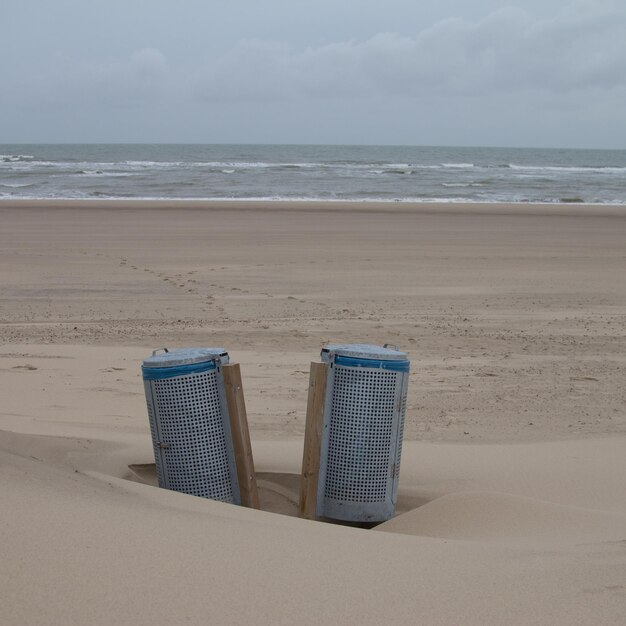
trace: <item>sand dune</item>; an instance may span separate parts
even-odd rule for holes
[[[421,536],[483,541],[497,541],[511,544],[519,542],[528,545],[544,543],[548,544],[611,541],[618,543],[623,540],[626,527],[626,510],[623,514],[559,505],[544,501],[502,493],[470,491],[443,496],[414,510],[403,514],[377,527],[379,531],[404,533]]]
[[[102,472],[123,465],[111,459],[129,460],[148,455],[148,441],[135,447],[61,438],[1,434],[3,523],[2,562],[13,564],[0,573],[7,623],[140,623],[187,620],[199,622],[219,615],[220,623],[292,623],[318,623],[320,619],[351,623],[377,623],[391,618],[405,624],[420,618],[428,623],[563,623],[621,623],[626,592],[625,578],[626,514],[568,507],[516,496],[473,491],[446,495],[377,528],[379,532],[304,521],[284,515],[250,510],[170,492]],[[257,464],[265,482],[273,475],[262,471],[288,446],[296,459],[300,442],[284,442],[276,448],[269,442],[257,449]],[[455,465],[455,445],[441,450],[441,457]],[[407,466],[410,471],[422,445],[410,446]],[[604,466],[603,471],[626,471],[624,462],[619,468]],[[574,492],[577,475],[565,487]],[[485,446],[483,456],[490,460],[490,446]],[[100,472],[75,467],[100,467]]]

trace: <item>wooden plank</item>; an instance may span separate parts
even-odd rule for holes
[[[225,392],[230,419],[231,430],[242,506],[259,509],[259,499],[250,438],[240,368],[239,364],[230,364],[221,366],[224,378]]]
[[[317,495],[320,464],[321,445],[328,369],[328,363],[311,362],[305,430],[299,509],[299,516],[308,519],[316,519]]]

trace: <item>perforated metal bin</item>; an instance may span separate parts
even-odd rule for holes
[[[234,504],[241,503],[230,424],[221,366],[229,363],[228,353],[222,348],[188,348],[169,351],[155,350],[151,356],[143,361],[142,370],[159,487]]]
[[[391,348],[360,344],[335,344],[324,347],[321,354],[322,361],[329,364],[323,423],[317,505],[317,516],[347,521],[362,522],[374,522],[388,520],[395,514],[409,371],[409,362],[406,353]]]

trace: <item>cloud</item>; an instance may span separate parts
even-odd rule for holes
[[[626,85],[626,10],[616,2],[585,2],[572,3],[566,10],[547,20],[537,20],[521,8],[507,7],[475,22],[458,18],[442,21],[412,37],[395,33],[380,33],[365,41],[349,41],[298,51],[276,42],[256,41],[242,42],[220,59],[208,63],[195,77],[203,97],[214,100],[249,98],[270,99],[301,97],[328,98],[387,94],[411,97],[472,95],[540,90],[551,92],[570,92],[591,88],[608,89]]]
[[[230,102],[337,100],[372,98],[431,98],[495,96],[536,93],[560,96],[587,92],[595,94],[626,88],[626,7],[618,0],[577,0],[549,19],[539,19],[519,7],[506,7],[478,20],[455,18],[444,20],[412,35],[382,32],[364,40],[339,41],[328,45],[298,49],[286,43],[259,39],[241,41],[218,56],[169,62],[157,47],[145,47],[124,58],[96,63],[69,58],[51,59],[40,76],[24,73],[15,79],[15,92],[34,102],[122,108],[152,104]]]

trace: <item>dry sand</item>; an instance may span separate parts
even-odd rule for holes
[[[0,202],[0,624],[227,623],[621,624],[626,621],[626,210],[620,207],[476,205],[64,202]],[[328,342],[394,343],[409,352],[412,368],[397,517],[371,531],[295,519],[309,363]],[[223,345],[241,365],[263,511],[253,511],[154,488],[151,445],[139,366],[153,347]]]

